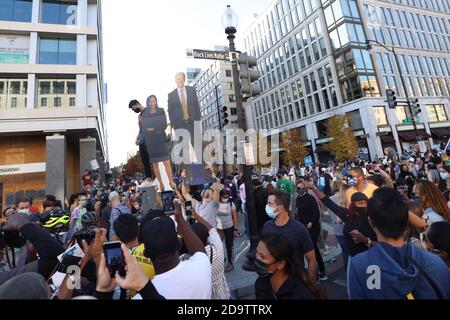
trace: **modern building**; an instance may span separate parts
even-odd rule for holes
[[[86,169],[96,169],[98,163],[101,176],[108,161],[107,137],[104,104],[104,81],[103,77],[101,0],[0,0],[0,206],[4,208],[14,203],[15,199],[24,196],[30,196],[39,201],[47,194],[52,194],[62,201],[65,197],[80,190],[80,177]]]
[[[399,153],[417,146],[416,135],[410,122],[411,116],[407,107],[401,104],[395,109],[389,109],[386,102],[386,89],[395,90],[399,101],[405,100],[405,89],[409,97],[417,98],[421,106],[418,128],[420,137],[429,146],[447,142],[450,134],[450,0],[281,0],[271,2],[243,34],[243,50],[258,58],[258,69],[261,74],[260,83],[263,93],[252,101],[255,126],[263,129],[298,130],[317,160],[326,161],[330,156],[324,147],[331,140],[326,136],[325,125],[326,119],[335,114],[347,114],[352,128],[360,146],[360,155],[373,159],[382,156],[384,147],[393,146]],[[365,40],[375,40],[388,47],[393,46],[398,56],[406,87],[402,87],[400,75],[392,52],[375,43],[370,51]]]
[[[202,121],[202,127],[204,130],[209,129],[224,129],[221,123],[221,110],[223,107],[227,107],[229,111],[228,113],[230,122],[237,121],[237,113],[235,101],[235,95],[232,72],[231,63],[227,61],[212,61],[210,66],[206,69],[198,73],[192,84],[196,89],[199,101]]]

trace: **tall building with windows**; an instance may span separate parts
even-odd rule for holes
[[[201,114],[202,126],[203,130],[210,129],[218,129],[223,128],[220,110],[224,107],[227,107],[228,119],[231,122],[237,121],[237,111],[235,101],[235,94],[233,82],[231,63],[227,61],[212,61],[211,65],[205,70],[199,72],[192,83],[193,86],[195,86],[199,100]]]
[[[418,147],[408,108],[401,105],[395,109],[388,109],[386,101],[386,88],[396,91],[398,100],[405,100],[405,89],[409,97],[418,98],[421,108],[418,126],[420,138],[433,148],[435,144],[446,143],[450,135],[450,123],[448,117],[450,110],[450,0],[279,0],[271,2],[244,33],[243,42],[244,50],[258,58],[258,69],[261,73],[260,84],[264,92],[252,101],[255,126],[259,128],[286,130],[300,130],[302,138],[317,160],[326,161],[330,156],[324,147],[331,141],[326,135],[325,123],[328,118],[335,114],[348,114],[349,123],[360,146],[360,155],[369,159],[374,159],[383,155],[383,148],[390,146],[400,152]],[[393,53],[376,43],[372,43],[372,49],[367,47],[366,40],[374,40],[390,48],[395,48],[407,88],[402,87],[400,75]]]
[[[96,161],[102,176],[108,159],[107,138],[104,104],[101,4],[101,0],[0,0],[0,206],[4,209],[21,196],[30,196],[39,201],[47,194],[53,194],[63,201],[64,196],[80,191],[81,175],[87,169],[96,168]]]

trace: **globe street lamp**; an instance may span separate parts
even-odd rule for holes
[[[247,126],[245,113],[241,91],[240,79],[239,75],[237,53],[234,40],[239,21],[237,14],[232,10],[230,5],[228,5],[222,17],[222,24],[229,40],[230,58],[232,66],[233,80],[238,118],[238,124],[240,129],[246,132]],[[259,239],[259,234],[254,200],[252,178],[253,166],[244,164],[243,174],[244,172],[243,178],[245,186],[246,202],[246,209],[248,220],[248,226],[250,233],[250,249],[247,255],[248,261],[243,265],[244,270],[255,271],[254,262],[256,255],[256,249]]]

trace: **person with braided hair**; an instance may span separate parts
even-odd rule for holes
[[[414,189],[415,195],[425,209],[425,214],[428,218],[428,224],[430,225],[433,223],[440,221],[450,221],[450,210],[448,207],[444,197],[438,188],[435,184],[429,181],[421,181],[416,184]]]

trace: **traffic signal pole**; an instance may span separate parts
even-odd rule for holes
[[[254,262],[256,254],[256,249],[259,239],[259,231],[257,225],[257,219],[255,206],[252,180],[253,166],[251,165],[244,164],[243,180],[245,185],[246,203],[246,208],[248,220],[248,225],[250,233],[250,249],[247,255],[248,260],[244,267],[247,270],[254,271]],[[246,117],[241,93],[240,78],[238,68],[237,54],[234,41],[235,37],[236,29],[231,27],[224,30],[228,36],[230,51],[234,86],[236,103],[238,118],[238,127],[246,133],[247,128]]]
[[[418,144],[423,139],[419,136],[419,132],[417,127],[417,123],[408,93],[401,66],[399,61],[398,56],[393,46],[389,48],[376,40],[366,40],[366,43],[368,48],[366,49],[370,50],[370,44],[371,42],[376,43],[382,47],[386,50],[393,53],[396,63],[401,81],[407,104],[408,108],[411,118],[415,134],[417,139],[416,140]]]

